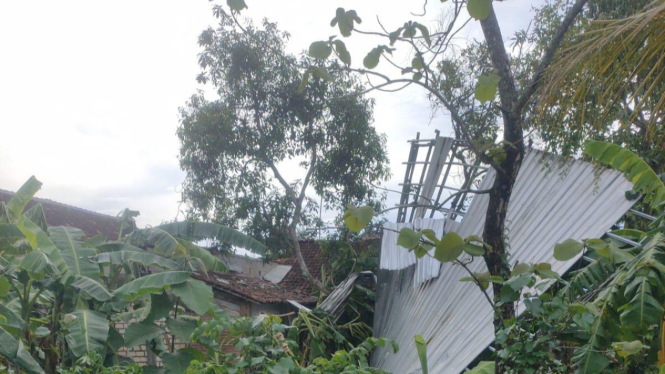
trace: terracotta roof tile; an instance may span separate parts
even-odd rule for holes
[[[325,258],[321,252],[321,248],[318,242],[314,240],[300,240],[301,251],[306,265],[312,277],[321,280],[321,275],[322,265],[327,264],[329,269],[329,261]],[[303,275],[300,267],[295,257],[280,260],[276,261],[283,265],[288,265],[293,266],[280,283],[278,284],[288,289],[309,294],[313,291],[313,286]]]
[[[85,233],[87,237],[92,237],[100,234],[110,240],[117,238],[120,224],[118,218],[49,200],[40,198],[33,198],[28,204],[26,209],[30,208],[36,204],[41,203],[49,226],[65,226],[79,228]],[[8,202],[14,196],[14,192],[3,190],[0,189],[0,201]]]

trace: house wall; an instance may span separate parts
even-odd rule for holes
[[[258,314],[251,314],[251,307],[249,302],[235,296],[220,292],[215,291],[213,302],[226,311],[230,317],[234,317],[249,316]],[[158,367],[163,367],[161,359],[150,351],[144,343],[131,349],[121,348],[118,353],[121,356],[130,357],[135,362],[140,365],[154,365]],[[114,326],[122,336],[128,326],[137,321],[135,318],[127,322],[117,322]],[[174,346],[176,350],[187,347],[202,348],[196,344],[179,343],[177,339]],[[221,351],[225,353],[234,353],[238,350],[232,345],[222,345]],[[169,348],[171,343],[169,334],[164,334],[164,343]],[[227,333],[225,332],[220,336],[220,340],[226,340]],[[156,321],[160,326],[164,327],[165,320]],[[200,317],[204,320],[208,320],[212,317],[206,316]],[[258,306],[254,309],[259,310]],[[266,313],[275,313],[267,311]]]
[[[250,316],[256,316],[261,313],[278,315],[286,313],[286,307],[282,304],[272,303],[266,304],[250,303]]]

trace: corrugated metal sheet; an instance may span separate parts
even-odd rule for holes
[[[376,284],[376,275],[370,271],[362,271],[364,272],[350,274],[347,278],[334,289],[318,307],[324,311],[338,319],[344,311],[344,307],[355,285],[368,279],[372,281],[372,283]]]
[[[384,227],[380,260],[380,269],[398,270],[416,264],[416,274],[414,278],[414,284],[417,285],[438,276],[441,264],[437,261],[430,257],[426,256],[420,259],[416,259],[415,255],[404,248],[396,244],[399,231],[404,227],[420,229],[432,229],[439,237],[443,234],[445,221],[441,219],[424,219],[418,218],[410,223],[386,223]]]
[[[414,373],[420,370],[413,337],[420,333],[428,341],[429,372],[440,374],[456,374],[462,372],[493,340],[492,309],[473,283],[462,283],[458,280],[467,275],[462,268],[449,263],[441,265],[441,272],[437,279],[421,284],[413,280],[420,278],[418,264],[405,250],[391,245],[390,238],[394,235],[385,230],[381,254],[381,263],[378,280],[374,335],[392,339],[398,342],[401,350],[395,355],[383,349],[374,353],[373,364],[394,373]],[[554,244],[568,238],[579,239],[602,236],[633,204],[623,193],[633,187],[620,173],[608,170],[599,171],[590,164],[579,161],[563,163],[559,158],[531,150],[526,156],[517,180],[507,216],[507,234],[510,247],[510,262],[551,262],[554,270],[563,274],[577,259],[566,262],[555,261],[552,256]],[[448,219],[443,226],[464,236],[481,235],[488,202],[488,195],[477,195],[461,225]],[[468,267],[477,272],[486,271],[483,259],[477,259]],[[490,171],[478,189],[487,189],[491,184],[495,174]],[[388,228],[396,228],[396,224],[387,224]]]
[[[277,265],[272,268],[269,272],[264,275],[263,278],[268,281],[275,284],[281,282],[289,271],[290,271],[292,267],[287,265]]]

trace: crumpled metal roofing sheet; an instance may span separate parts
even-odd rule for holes
[[[388,238],[394,235],[384,229],[384,240],[382,245],[374,328],[374,336],[394,339],[401,348],[396,355],[384,349],[373,353],[373,365],[397,374],[418,373],[420,368],[413,337],[420,333],[428,342],[429,372],[439,374],[456,374],[462,372],[494,339],[491,307],[474,284],[458,282],[467,275],[464,269],[449,263],[443,264],[438,278],[422,284],[413,281],[418,277],[418,266],[405,250],[392,245]],[[630,209],[633,203],[625,198],[625,191],[633,187],[619,172],[598,169],[582,161],[563,162],[560,158],[535,151],[529,151],[520,170],[509,208],[507,219],[507,232],[512,265],[518,261],[530,263],[550,262],[554,271],[564,274],[578,259],[562,262],[554,261],[553,248],[555,244],[569,238],[581,239],[601,236]],[[463,237],[482,234],[488,195],[477,195],[462,223],[445,220],[446,229],[457,232]],[[476,258],[469,266],[472,271],[483,272],[486,268],[482,259]],[[481,183],[479,191],[490,187],[494,177],[492,170]]]
[[[370,278],[375,285],[376,281],[376,275],[370,271],[364,271],[359,273],[352,273],[330,293],[322,303],[318,307],[329,314],[333,315],[337,320],[344,311],[344,307],[352,291],[356,284]]]
[[[417,218],[411,223],[386,223],[383,230],[380,263],[380,269],[389,269],[394,270],[401,269],[414,264],[416,268],[414,280],[415,286],[439,275],[441,263],[428,256],[418,259],[417,260],[413,252],[409,252],[404,248],[397,245],[398,232],[404,227],[420,229],[432,229],[439,237],[442,236],[444,229],[444,220],[426,219]]]

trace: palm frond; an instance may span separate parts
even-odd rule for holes
[[[627,18],[616,20],[602,20],[592,22],[591,27],[573,46],[561,52],[560,57],[548,70],[548,79],[541,88],[541,107],[555,103],[569,109],[576,106],[584,108],[592,105],[604,108],[603,113],[609,113],[609,109],[622,97],[627,96],[630,103],[630,117],[637,116],[637,112],[644,111],[650,115],[647,120],[650,133],[654,131],[656,123],[662,118],[665,107],[665,96],[660,95],[665,84],[665,0],[656,0],[650,4],[641,12]],[[595,90],[598,100],[589,103],[588,95]],[[567,95],[563,93],[574,84],[574,90]]]

